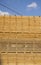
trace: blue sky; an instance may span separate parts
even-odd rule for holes
[[[22,15],[27,16],[41,16],[41,0],[0,0],[0,2],[9,7],[16,10],[16,11],[21,12]],[[0,11],[1,15],[3,13],[5,13],[13,15],[18,15],[14,12],[13,12],[6,8],[0,5]]]

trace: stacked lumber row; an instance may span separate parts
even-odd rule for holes
[[[13,41],[15,40],[11,41],[6,40],[8,41],[3,41],[3,39],[0,43],[0,52],[33,52],[31,53],[36,52],[38,53],[41,52],[41,41]]]
[[[13,53],[1,53],[1,65],[41,65],[41,54],[40,53],[36,54],[38,53],[33,54],[31,53],[17,53],[19,54]]]
[[[17,39],[15,38],[20,39],[24,39],[33,38],[37,38],[41,39],[41,16],[0,16],[0,39],[9,39],[7,38],[12,39]]]

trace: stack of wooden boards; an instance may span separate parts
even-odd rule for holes
[[[41,65],[41,16],[0,16],[0,65]]]

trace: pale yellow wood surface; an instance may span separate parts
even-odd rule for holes
[[[40,17],[38,16],[0,16],[0,65],[41,65],[41,15]],[[14,53],[15,52],[17,53]]]

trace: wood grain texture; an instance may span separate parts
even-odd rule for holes
[[[41,15],[40,17],[38,16],[0,16],[0,65],[41,65]]]

